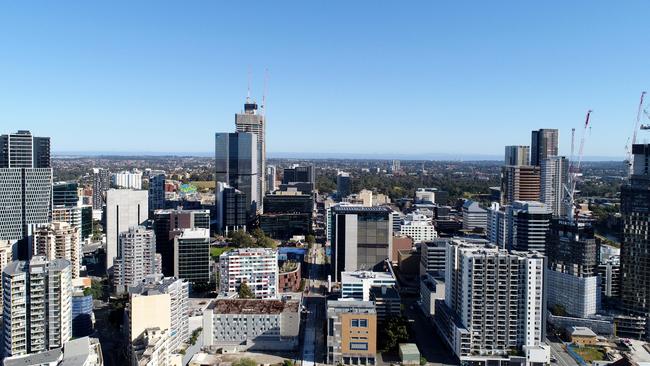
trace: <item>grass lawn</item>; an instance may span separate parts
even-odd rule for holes
[[[590,362],[596,360],[605,360],[605,355],[604,351],[600,348],[587,346],[580,347],[574,346],[573,349],[576,353],[582,357],[586,362]]]
[[[200,190],[209,189],[214,189],[215,187],[215,181],[193,181],[189,183],[197,187],[197,190],[202,191]]]
[[[234,247],[211,247],[210,250],[210,255],[213,257],[218,257],[223,253],[231,249],[234,249]]]

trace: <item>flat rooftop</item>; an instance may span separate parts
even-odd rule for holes
[[[395,281],[395,279],[390,272],[384,272],[362,271],[349,271],[341,273],[341,282],[357,282],[365,280],[382,281]]]
[[[216,299],[207,308],[217,314],[279,314],[285,312],[298,312],[299,308],[299,302],[295,300],[284,301],[280,300],[248,299]]]

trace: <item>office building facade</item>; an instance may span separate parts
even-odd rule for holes
[[[216,202],[216,211],[217,231],[226,235],[231,231],[246,230],[248,219],[248,215],[250,211],[250,205],[245,194],[242,192],[221,182],[217,182],[217,187],[215,200]]]
[[[501,205],[510,204],[515,201],[540,201],[540,168],[537,166],[514,166],[508,165],[502,167],[501,178]]]
[[[558,149],[559,133],[557,129],[541,129],[532,131],[531,136],[531,154],[530,165],[537,166],[541,165],[542,161],[550,157],[558,155]]]
[[[541,161],[540,172],[541,177],[540,180],[541,187],[540,196],[540,201],[546,204],[551,210],[555,217],[567,215],[567,209],[565,199],[567,192],[565,188],[568,176],[568,160],[562,156],[552,156]]]
[[[182,229],[179,234],[174,237],[174,277],[185,280],[192,284],[206,284],[214,281],[210,278],[210,267],[211,263],[210,254],[210,236],[209,229],[201,228]]]
[[[546,250],[546,244],[549,239],[550,229],[552,214],[550,210],[545,204],[538,202],[515,201],[507,207],[506,213],[507,229],[506,238],[507,238],[506,249],[512,250],[525,251],[534,250],[544,254]]]
[[[105,196],[106,192],[110,189],[110,180],[111,174],[107,169],[99,168],[93,168],[92,202],[92,206],[94,210],[101,210],[105,202]]]
[[[350,365],[376,365],[375,357],[377,350],[377,315],[374,303],[370,301],[330,300],[327,304],[327,333],[326,337],[327,351],[327,364],[333,365],[337,364]]]
[[[252,186],[254,194],[257,199],[258,209],[262,210],[262,204],[261,200],[266,190],[266,183],[264,176],[266,169],[266,142],[265,135],[266,125],[265,116],[258,113],[258,107],[256,103],[247,98],[244,108],[244,112],[236,114],[235,119],[236,131],[239,133],[249,133],[253,135],[253,139],[255,154],[253,157],[256,167],[255,171],[256,177],[256,184]],[[247,190],[241,188],[235,184],[226,180],[221,180],[246,193]]]
[[[149,210],[152,212],[156,210],[163,209],[165,208],[165,188],[166,176],[164,171],[153,171],[149,173],[149,185],[148,189],[149,193],[148,201]]]
[[[483,229],[484,231],[487,227],[487,211],[481,207],[478,202],[467,200],[463,205],[462,209],[463,225],[463,229],[468,230]]]
[[[337,196],[341,199],[345,198],[351,194],[351,177],[349,173],[343,172],[339,172],[337,175]]]
[[[262,205],[259,187],[260,182],[258,166],[259,162],[258,160],[257,137],[254,133],[242,132],[235,133],[217,133],[215,136],[215,142],[216,150],[215,154],[216,182],[222,182],[240,191],[245,195],[247,204],[247,214],[249,221],[253,218]],[[217,196],[220,194],[216,192]]]
[[[340,273],[346,271],[369,270],[381,270],[385,265],[385,261],[389,259],[392,248],[392,226],[393,212],[390,208],[382,206],[378,207],[343,206],[331,207],[332,236],[331,247],[331,268],[332,280],[336,282],[340,281]]]
[[[108,271],[113,265],[114,258],[120,254],[118,250],[118,243],[119,235],[134,226],[140,225],[146,221],[148,217],[148,191],[120,189],[111,189],[106,192],[106,221],[105,225],[106,241],[106,270]]]
[[[516,145],[512,146],[505,146],[505,161],[504,165],[517,166],[524,166],[529,165],[530,146]]]
[[[311,165],[304,166],[294,165],[292,167],[283,169],[283,175],[282,182],[283,184],[298,183],[315,183],[314,167]]]

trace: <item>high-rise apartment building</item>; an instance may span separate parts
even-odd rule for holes
[[[260,182],[259,175],[261,174],[258,169],[258,152],[257,137],[254,133],[242,132],[235,133],[216,133],[215,138],[216,154],[215,152],[216,182],[223,182],[245,194],[246,200],[248,206],[247,211],[248,219],[251,220],[255,215],[262,205],[259,187]]]
[[[172,352],[179,349],[182,343],[188,341],[189,337],[189,282],[171,277],[162,277],[158,275],[148,276],[136,286],[129,289],[130,301],[127,314],[130,338],[135,339],[139,336],[148,328],[158,327],[170,330],[170,346]],[[160,306],[164,310],[159,313],[151,310]]]
[[[505,165],[516,166],[524,166],[529,165],[530,146],[514,145],[512,146],[505,146]]]
[[[501,206],[496,202],[492,202],[491,206],[487,210],[487,229],[486,231],[488,240],[499,248],[506,248],[508,231],[506,215],[507,206],[505,207]]]
[[[134,226],[138,226],[146,221],[148,217],[148,195],[147,191],[130,190],[122,189],[111,189],[106,192],[106,221],[105,225],[106,241],[106,260],[107,272],[113,265],[114,258],[119,255],[118,244],[118,239],[119,235]]]
[[[531,152],[530,165],[540,166],[543,160],[550,157],[558,155],[558,137],[559,133],[557,129],[542,129],[538,130],[532,131],[531,138]]]
[[[149,193],[149,202],[148,204],[150,212],[161,209],[165,209],[165,185],[166,179],[165,172],[157,170],[158,171],[151,171],[149,174],[149,185],[148,189]]]
[[[174,237],[174,277],[185,280],[193,284],[205,284],[212,282],[210,276],[210,266],[211,262],[210,255],[210,234],[209,229],[203,228],[189,228],[180,230],[179,234]]]
[[[597,272],[598,260],[598,250],[594,236],[593,229],[589,223],[574,222],[564,219],[552,219],[550,229],[549,242],[546,253],[548,260],[547,283],[548,307],[560,306],[571,316],[584,318],[595,314],[600,308],[601,297],[600,286],[600,279]]]
[[[621,296],[622,308],[630,315],[644,317],[646,321],[645,338],[650,337],[650,279],[648,275],[650,268],[650,221],[650,144],[635,144],[632,148],[633,157],[632,172],[628,183],[623,185],[621,189],[621,211],[623,223],[623,239],[620,258],[621,270]]]
[[[43,257],[47,260],[64,259],[69,261],[72,278],[76,278],[80,276],[81,261],[82,257],[79,231],[80,229],[65,222],[54,222],[50,224],[39,225],[34,229],[32,246],[33,250],[33,255]]]
[[[242,283],[246,283],[258,299],[273,299],[277,297],[278,291],[278,253],[276,249],[260,248],[241,248],[228,251],[222,254],[219,259],[220,282],[219,293],[236,293],[239,289]]]
[[[93,168],[93,174],[92,205],[94,210],[101,210],[105,202],[105,197],[106,191],[108,191],[110,187],[110,173],[107,169],[99,168]]]
[[[537,166],[509,166],[502,166],[501,179],[501,204],[510,204],[515,201],[540,201],[540,168]]]
[[[538,202],[515,201],[507,207],[506,214],[506,249],[521,251],[527,251],[534,250],[544,254],[546,249],[546,244],[549,238],[549,231],[552,215],[550,209],[542,203]]]
[[[24,130],[20,130],[15,133],[11,134],[0,135],[0,168],[51,168],[50,153],[50,137],[36,137],[32,136],[30,131]]]
[[[564,199],[566,197],[565,184],[567,184],[568,172],[568,160],[562,156],[552,156],[541,161],[540,172],[540,180],[541,184],[540,201],[546,204],[551,210],[554,216],[566,216],[567,212],[567,208]]]
[[[72,338],[72,318],[71,314],[72,280],[69,261],[62,259],[57,259],[50,261],[43,257],[35,256],[29,262],[15,261],[6,266],[2,274],[2,284],[4,296],[3,311],[3,345],[5,357],[41,352],[51,349],[61,347]]]
[[[114,273],[114,284],[115,288],[118,293],[123,293],[127,291],[129,287],[138,285],[144,279],[148,276],[161,273],[161,263],[160,254],[156,253],[155,248],[155,235],[152,230],[148,230],[142,226],[132,226],[127,231],[119,233],[119,248],[118,253],[114,260],[113,275]]]
[[[53,207],[77,207],[79,204],[78,183],[74,182],[57,182],[53,184]]]
[[[392,250],[392,229],[393,211],[389,208],[384,206],[374,207],[341,206],[333,206],[330,211],[331,219],[331,260],[332,280],[336,282],[340,281],[340,272],[349,271],[382,269]]]
[[[527,352],[526,365],[534,365],[538,362],[549,363],[549,350],[544,346],[545,308],[543,295],[544,277],[544,258],[542,254],[534,252],[512,252],[492,246],[480,246],[469,244],[461,240],[452,240],[447,248],[447,261],[445,279],[445,301],[436,303],[435,321],[444,340],[463,364],[464,360],[478,365],[491,364],[500,365],[499,360],[507,362],[508,356],[512,350]],[[543,350],[541,360],[532,360],[532,348]]]
[[[477,201],[468,200],[463,204],[462,211],[463,229],[468,230],[481,229],[485,230],[487,227],[487,211],[481,207]]]
[[[258,114],[258,105],[247,97],[243,113],[239,113],[235,115],[235,119],[236,131],[240,133],[250,133],[254,134],[256,147],[255,149],[256,153],[253,160],[257,162],[255,171],[257,181],[254,187],[257,193],[256,195],[258,204],[258,209],[262,210],[262,204],[261,199],[266,191],[266,182],[263,175],[266,171],[266,144],[265,135],[266,123],[264,114]],[[232,183],[231,185],[236,188],[245,191],[245,190]]]
[[[133,189],[138,190],[142,189],[142,172],[138,171],[131,172],[125,171],[114,173],[111,176],[111,181],[112,185],[116,188],[123,189]]]
[[[162,264],[162,273],[166,276],[174,276],[174,238],[180,233],[182,229],[190,229],[197,228],[210,229],[210,210],[190,210],[176,209],[174,210],[156,210],[153,214],[153,229],[155,233],[156,241],[156,252],[161,254]]]
[[[345,198],[351,194],[351,178],[349,173],[345,172],[339,172],[337,175],[337,196],[341,199]]]

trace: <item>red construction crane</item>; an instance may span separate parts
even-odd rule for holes
[[[569,163],[567,184],[565,186],[565,190],[566,198],[565,202],[566,206],[567,216],[570,222],[573,222],[575,214],[574,210],[574,206],[576,187],[577,179],[580,174],[579,172],[583,156],[584,145],[587,131],[589,128],[590,116],[593,110],[588,110],[583,128],[579,149],[576,161],[572,158]],[[574,131],[572,131],[572,149],[573,151],[574,139]]]

